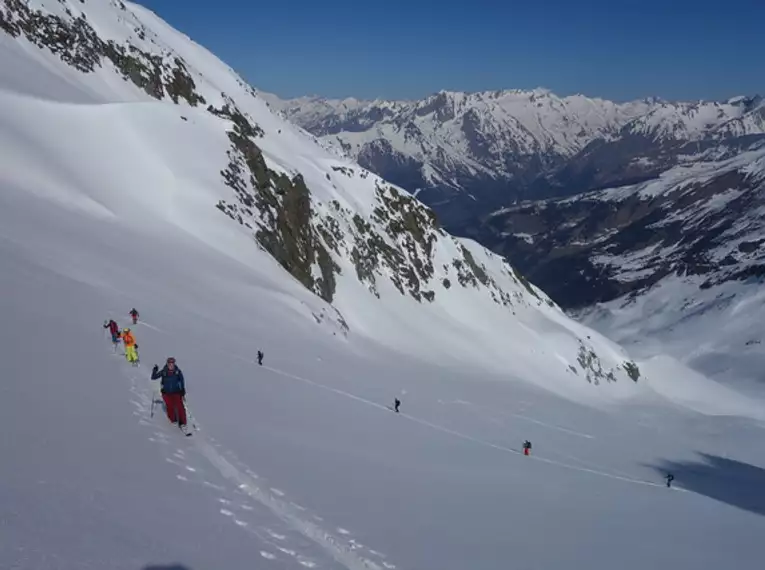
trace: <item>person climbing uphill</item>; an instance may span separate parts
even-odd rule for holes
[[[134,336],[129,328],[124,328],[122,334],[122,338],[125,348],[125,356],[128,361],[135,366],[137,366],[139,359],[137,351],[138,346]]]
[[[399,408],[401,404],[401,401],[397,398],[395,398],[394,401],[394,411],[397,413],[399,413]]]
[[[667,487],[670,488],[671,486],[671,484],[674,479],[674,475],[670,473],[668,473],[665,477],[665,478],[667,482]]]
[[[120,335],[118,324],[112,319],[110,319],[104,322],[104,329],[108,329],[111,335],[112,341],[115,346],[119,343]]]
[[[258,350],[257,354],[258,364],[262,366],[263,359],[264,357],[264,353],[260,350]]]
[[[138,312],[135,308],[131,308],[133,309],[129,312],[129,314],[132,318],[133,324],[136,325],[139,317],[139,313]]]
[[[192,435],[186,431],[187,416],[183,399],[186,393],[184,377],[182,371],[177,367],[175,358],[169,357],[166,362],[165,366],[161,369],[155,364],[152,371],[151,380],[161,380],[161,392],[163,400],[165,404],[167,416],[170,422],[178,425],[181,430],[188,435]]]
[[[523,443],[523,451],[526,456],[530,455],[530,451],[532,447],[531,442],[527,440]]]

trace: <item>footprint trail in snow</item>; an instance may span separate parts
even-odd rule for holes
[[[139,417],[139,423],[155,430],[149,440],[167,446],[189,444],[188,448],[174,450],[165,460],[183,472],[176,474],[176,479],[186,484],[195,482],[223,493],[226,489],[207,480],[204,475],[205,470],[197,463],[193,464],[191,450],[215,469],[235,487],[229,492],[238,494],[255,503],[278,518],[293,533],[298,533],[316,547],[320,547],[324,554],[349,570],[379,570],[396,568],[388,562],[376,563],[372,558],[381,559],[385,557],[376,551],[369,551],[369,557],[362,554],[364,547],[352,538],[348,530],[339,528],[336,535],[318,524],[322,517],[308,515],[305,507],[288,500],[287,493],[275,487],[262,488],[259,481],[260,477],[247,466],[238,467],[223,455],[234,455],[229,452],[219,451],[197,431],[191,441],[181,437],[176,443],[165,431],[156,431],[157,426],[147,415],[154,389],[149,386],[142,388],[142,381],[128,371],[133,397],[131,403],[136,409],[133,414]],[[247,501],[238,505],[234,499],[218,497],[216,501],[219,505],[218,514],[229,520],[240,530],[252,533],[266,548],[260,549],[260,555],[267,560],[292,559],[304,568],[314,568],[319,566],[314,557],[300,553],[298,548],[287,544],[287,533],[268,530],[261,531],[261,522],[252,519],[257,515],[255,507]],[[155,410],[154,422],[161,421],[163,414],[158,417]],[[303,543],[300,548],[303,552],[311,549]]]

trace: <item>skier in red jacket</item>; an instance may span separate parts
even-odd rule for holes
[[[104,322],[104,329],[108,328],[110,333],[112,337],[112,341],[115,345],[118,344],[120,336],[119,332],[119,328],[116,322],[112,319]]]

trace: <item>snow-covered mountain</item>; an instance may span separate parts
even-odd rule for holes
[[[92,170],[93,151],[103,157],[97,161],[122,196],[132,196],[148,207],[178,211],[172,222],[200,235],[207,244],[228,253],[228,234],[235,230],[264,250],[302,285],[329,303],[316,319],[334,319],[343,334],[363,332],[406,351],[412,340],[396,328],[413,311],[424,316],[406,325],[413,336],[447,334],[449,327],[437,326],[444,319],[455,321],[456,341],[464,344],[464,330],[479,329],[476,344],[503,354],[506,341],[490,323],[507,333],[525,318],[551,320],[571,329],[571,365],[591,343],[582,343],[587,335],[565,317],[546,295],[525,281],[509,264],[471,241],[456,239],[441,229],[433,213],[402,190],[349,161],[325,151],[312,136],[277,117],[230,68],[143,9],[117,1],[82,4],[61,2],[50,8],[35,3],[7,2],[3,17],[4,69],[15,70],[2,84],[6,110],[16,108],[25,122],[13,128],[26,134],[5,153],[6,162],[40,154],[31,146],[22,150],[23,142],[37,136],[49,146],[56,142],[53,132],[78,132],[76,140],[66,140],[70,168],[77,163],[79,176]],[[603,338],[604,376],[612,370],[631,382],[623,364],[629,359]],[[106,141],[98,126],[113,120],[115,133],[127,122],[131,136],[147,142],[137,158],[124,135]],[[81,198],[76,184],[72,202],[96,213],[103,198]],[[387,316],[370,318],[369,305],[384,305]],[[221,243],[208,235],[222,222]],[[567,383],[572,371],[564,367],[556,373]],[[141,163],[146,159],[162,166],[157,173]],[[27,171],[44,171],[45,162],[29,164]],[[33,180],[14,183],[41,191]],[[46,121],[29,121],[32,116],[45,117]]]
[[[651,347],[640,354],[671,347],[673,355],[720,379],[755,378],[758,359],[739,358],[741,345],[751,354],[758,349],[748,324],[742,338],[713,326],[702,350],[693,342],[668,342],[669,330],[678,338],[695,339],[694,307],[707,306],[710,287],[732,280],[740,283],[759,274],[759,249],[763,220],[760,208],[760,156],[765,140],[765,100],[761,97],[736,97],[727,101],[673,102],[651,99],[621,104],[579,96],[561,98],[545,90],[464,94],[443,92],[421,101],[405,102],[304,99],[283,102],[271,96],[269,104],[372,170],[391,178],[431,205],[450,230],[473,239],[507,258],[567,310],[590,310],[597,303],[644,305],[641,296],[654,286],[674,309],[665,306],[664,317],[647,329],[637,324],[650,322],[642,312],[610,321],[600,310],[598,319],[586,321],[630,346]],[[691,284],[687,290],[664,287],[678,275]],[[726,358],[714,358],[724,345],[730,349]],[[738,303],[749,297],[747,286],[736,297]],[[670,289],[679,295],[668,301],[664,294]],[[668,341],[659,344],[648,341],[657,337]]]
[[[325,143],[281,118],[227,65],[143,7],[117,0],[0,0],[0,430],[8,436],[0,439],[0,567],[25,569],[314,568],[387,570],[437,567],[446,570],[503,568],[510,553],[517,567],[639,569],[656,566],[672,555],[677,570],[720,567],[735,557],[740,566],[758,559],[763,524],[761,500],[741,498],[740,489],[759,490],[757,460],[764,416],[761,394],[743,395],[657,353],[635,362],[619,345],[568,317],[544,293],[521,277],[506,261],[470,240],[455,238],[441,228],[431,211],[403,190],[327,148]],[[172,354],[184,372],[195,432],[186,439],[153,409],[149,368]],[[133,305],[142,313],[136,334],[142,365],[130,368],[102,334],[106,316],[124,324]],[[667,492],[661,477],[673,470],[680,493]],[[398,416],[385,406],[396,396],[404,402]],[[534,441],[531,458],[519,452],[525,438]],[[735,454],[722,456],[718,450],[735,441]],[[257,349],[266,352],[263,367],[253,361]]]
[[[689,157],[687,163],[665,171],[657,180],[584,194],[569,198],[526,203],[495,211],[474,235],[486,244],[506,254],[535,282],[548,290],[554,299],[567,308],[585,310],[586,322],[595,323],[612,336],[648,352],[659,349],[668,350],[703,371],[729,381],[744,379],[757,380],[765,362],[761,349],[761,325],[765,307],[760,299],[765,263],[765,142],[726,159]],[[726,309],[747,305],[746,313],[736,312],[736,318],[726,316]],[[704,331],[705,343],[699,343],[699,330]]]
[[[738,97],[725,102],[672,103],[656,99],[619,103],[579,95],[560,97],[543,88],[531,91],[506,91],[467,93],[443,91],[419,101],[368,101],[309,98],[282,101],[273,96],[266,96],[271,106],[367,168],[408,189],[437,210],[448,226],[460,232],[465,224],[497,208],[509,205],[520,198],[538,198],[571,194],[648,179],[677,164],[678,158],[723,143],[739,146],[750,143],[750,139],[765,136],[765,104],[761,97]]]

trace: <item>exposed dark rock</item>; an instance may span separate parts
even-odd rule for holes
[[[68,19],[30,9],[28,5],[20,0],[6,0],[7,11],[0,10],[0,29],[14,37],[22,35],[30,42],[55,54],[64,62],[83,73],[89,73],[100,67],[108,60],[119,70],[125,79],[130,81],[155,99],[163,99],[166,95],[177,104],[183,98],[191,107],[204,102],[204,98],[196,92],[196,85],[181,59],[176,57],[170,64],[160,56],[144,52],[132,45],[119,45],[112,41],[103,41],[82,14]]]

